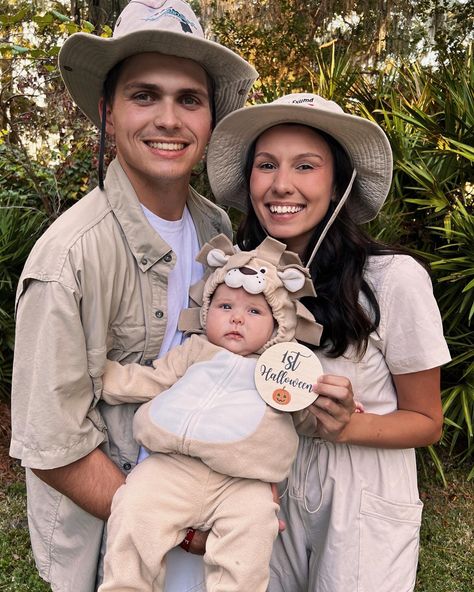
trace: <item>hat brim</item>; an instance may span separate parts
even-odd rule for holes
[[[248,189],[245,174],[247,156],[252,143],[266,130],[277,125],[291,123],[304,125],[324,131],[338,141],[347,153],[357,174],[353,192],[346,204],[352,218],[356,223],[368,222],[376,216],[383,204],[389,192],[392,176],[392,152],[389,141],[381,128],[369,120],[342,112],[329,111],[292,104],[267,104],[247,107],[230,114],[218,124],[212,135],[207,158],[207,166],[210,185],[217,202],[246,212]]]
[[[155,52],[193,60],[201,65],[212,78],[214,85],[214,98],[217,122],[232,111],[244,105],[248,93],[258,74],[252,66],[226,47],[206,39],[184,33],[160,30],[141,30],[118,38],[103,38],[85,33],[77,33],[68,38],[61,49],[58,60],[61,75],[70,94],[78,106],[95,125],[100,126],[99,104],[105,79],[109,71],[122,60],[137,54]]]

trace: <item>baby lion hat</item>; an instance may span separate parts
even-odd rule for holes
[[[250,294],[263,294],[271,309],[277,325],[271,339],[256,353],[260,353],[276,343],[297,339],[309,344],[318,345],[321,337],[322,327],[306,307],[298,299],[304,296],[316,296],[313,284],[308,272],[296,254],[286,250],[286,245],[268,236],[254,251],[242,251],[237,247],[224,235],[220,234],[204,245],[196,259],[208,268],[208,277],[191,288],[190,297],[195,306],[183,311],[180,316],[179,329],[186,332],[195,332],[205,330],[207,316],[212,296],[219,285],[223,283],[232,288],[242,288]]]

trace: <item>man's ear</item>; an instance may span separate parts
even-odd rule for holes
[[[110,105],[105,103],[104,97],[101,97],[98,104],[99,114],[101,121],[105,114],[106,123],[105,127],[107,134],[113,137],[115,134],[112,109],[111,110]],[[104,104],[105,106],[105,112],[104,109]]]

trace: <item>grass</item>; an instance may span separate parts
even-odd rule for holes
[[[419,470],[419,482],[420,496],[424,504],[424,509],[421,536],[421,544],[416,592],[472,592],[474,588],[474,483],[466,481],[470,466],[454,467],[449,465],[449,459],[444,459],[444,463],[448,482],[447,488],[442,486],[436,476],[434,468],[429,465]]]
[[[6,483],[2,481],[0,488],[0,592],[45,592],[51,589],[37,574],[32,555],[29,540],[26,513],[26,490],[21,473],[18,470],[18,476],[16,481]]]
[[[425,506],[422,528],[420,557],[416,592],[473,592],[474,586],[474,483],[467,481],[468,468],[446,467],[448,485],[445,489],[436,477],[435,470],[426,462],[420,472],[420,493]],[[29,544],[26,515],[25,488],[21,469],[13,467],[8,480],[2,480],[0,487],[0,592],[46,592],[51,589],[37,575]]]

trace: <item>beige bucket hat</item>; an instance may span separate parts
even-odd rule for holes
[[[378,125],[366,119],[345,113],[340,106],[315,94],[295,93],[280,98],[271,103],[247,107],[230,114],[215,127],[208,150],[207,165],[211,188],[218,203],[236,208],[242,211],[246,210],[248,189],[245,173],[247,156],[250,148],[259,135],[268,129],[279,124],[294,123],[305,125],[324,131],[338,141],[346,152],[355,170],[354,190],[345,196],[347,209],[355,223],[365,223],[376,217],[389,192],[392,175],[392,151],[386,135]]]
[[[62,78],[70,94],[78,106],[94,124],[100,127],[98,105],[107,73],[119,62],[133,55],[150,52],[156,52],[194,60],[204,68],[213,80],[215,93],[214,97],[217,121],[232,111],[244,105],[249,90],[258,75],[257,71],[246,61],[224,46],[204,38],[202,27],[189,4],[181,0],[154,1],[150,0],[131,0],[117,19],[112,38],[104,38],[86,33],[77,33],[68,38],[61,49],[59,56],[59,66]]]

